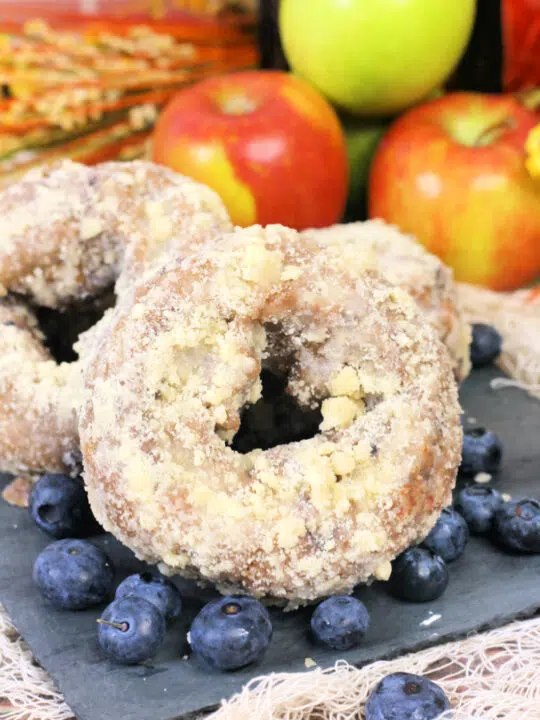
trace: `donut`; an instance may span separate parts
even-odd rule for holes
[[[469,347],[471,339],[471,329],[460,308],[452,271],[436,256],[428,252],[411,236],[405,235],[396,228],[379,219],[370,221],[336,225],[328,228],[307,230],[303,232],[314,237],[319,241],[343,246],[345,252],[360,252],[371,257],[375,268],[392,283],[408,291],[426,314],[427,318],[449,351],[457,380],[462,382],[470,371]]]
[[[343,247],[278,226],[237,229],[177,263],[166,263],[145,277],[126,302],[117,305],[97,335],[85,363],[79,425],[88,496],[97,519],[140,558],[159,565],[162,571],[213,583],[222,593],[245,593],[293,608],[331,594],[351,592],[355,584],[389,576],[393,557],[426,535],[450,497],[460,459],[462,434],[457,389],[448,352],[410,295],[372,270],[361,254],[343,252]],[[288,368],[288,391],[306,408],[320,407],[322,420],[313,437],[263,450],[239,453],[230,444],[239,427],[241,409],[261,397],[260,371],[276,362]]]
[[[21,294],[39,306],[60,307],[74,301],[98,295],[113,284],[121,273],[120,287],[125,287],[164,250],[171,239],[175,241],[188,233],[198,236],[211,233],[212,228],[220,231],[230,229],[230,220],[218,196],[208,188],[163,167],[144,161],[126,163],[112,162],[90,167],[64,160],[53,166],[30,171],[23,179],[0,194],[0,229],[3,235],[0,250],[0,284],[5,290]]]
[[[116,280],[115,293],[119,299],[168,252],[175,257],[231,228],[230,220],[218,196],[208,188],[162,167],[147,162],[107,163],[92,168],[65,160],[52,167],[29,172],[23,179],[0,194],[0,283],[4,296],[1,309],[0,342],[3,351],[0,366],[0,471],[29,475],[44,472],[63,472],[74,474],[80,470],[76,406],[81,379],[80,363],[57,364],[45,345],[34,308],[81,309],[81,303],[100,302]]]

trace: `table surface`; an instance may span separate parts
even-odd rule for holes
[[[95,626],[98,610],[70,613],[55,611],[41,597],[31,582],[31,570],[36,555],[50,541],[31,524],[27,512],[0,501],[0,535],[2,546],[0,561],[0,599],[36,657],[54,680],[79,720],[99,720],[114,716],[129,720],[155,720],[188,719],[193,713],[216,705],[224,697],[229,697],[254,676],[274,671],[304,671],[306,657],[324,667],[333,665],[339,656],[358,666],[506,623],[514,618],[532,615],[540,606],[540,556],[520,557],[497,551],[486,540],[473,538],[464,556],[452,566],[450,584],[444,595],[435,602],[424,604],[406,604],[389,597],[382,584],[358,589],[356,595],[368,605],[373,623],[361,647],[342,654],[314,647],[307,632],[310,609],[287,614],[271,609],[275,637],[262,663],[228,675],[212,672],[187,655],[186,632],[195,613],[213,595],[179,579],[178,584],[186,599],[183,619],[169,631],[165,645],[150,665],[127,668],[113,665],[104,660],[97,645]],[[502,467],[493,484],[508,494],[540,496],[540,403],[518,390],[491,391],[488,381],[499,373],[493,370],[477,371],[465,382],[461,392],[465,426],[473,426],[471,419],[499,433],[506,447]],[[139,562],[109,535],[97,540],[111,555],[118,570],[118,579],[141,567]]]

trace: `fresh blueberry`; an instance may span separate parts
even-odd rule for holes
[[[348,650],[358,645],[364,636],[370,624],[370,616],[364,604],[356,598],[345,596],[335,596],[321,602],[314,611],[311,618],[311,628],[314,639],[319,643],[330,648],[338,650]]]
[[[104,611],[98,621],[98,643],[109,659],[120,664],[130,665],[142,662],[153,656],[164,640],[166,629],[166,623],[163,615],[154,604],[139,596],[131,595],[113,601]]]
[[[381,680],[369,697],[365,709],[365,720],[432,720],[438,717],[451,708],[450,702],[444,692],[438,685],[426,678],[417,675],[401,672],[388,675]]]
[[[167,578],[159,573],[145,572],[129,575],[118,587],[116,591],[115,598],[117,599],[124,596],[133,595],[144,598],[156,606],[159,611],[163,614],[167,622],[174,621],[180,616],[182,607],[182,599],[178,590],[174,584]]]
[[[494,540],[505,548],[525,554],[534,553],[540,553],[540,501],[529,498],[522,498],[509,501],[501,506],[496,512],[494,518]]]
[[[472,366],[475,368],[483,367],[491,363],[499,356],[502,346],[502,338],[499,332],[492,326],[482,323],[472,324],[472,340],[470,348],[470,357]]]
[[[389,589],[394,596],[400,599],[412,602],[426,602],[434,600],[441,596],[447,587],[449,577],[446,564],[442,558],[425,548],[414,547],[408,549],[394,560],[389,585]]]
[[[114,570],[112,563],[103,551],[88,541],[76,539],[62,539],[47,546],[38,556],[34,564],[33,578],[41,593],[57,608],[69,610],[81,610],[104,602],[110,595],[113,586]]]
[[[451,508],[444,508],[437,522],[423,542],[422,546],[427,548],[440,557],[447,563],[453,562],[462,555],[469,539],[469,530],[466,522],[460,514]]]
[[[272,625],[267,611],[258,600],[246,597],[233,597],[229,596],[212,601],[203,607],[191,625],[189,641],[194,652],[201,657],[212,667],[222,670],[236,670],[260,659],[269,645],[272,635]]]
[[[55,539],[87,537],[98,532],[99,528],[90,508],[86,492],[81,481],[62,474],[49,474],[41,477],[34,486],[29,497],[29,512],[36,525],[47,534]]]
[[[461,473],[467,475],[475,475],[481,472],[492,474],[496,472],[500,465],[503,453],[503,447],[501,442],[496,434],[483,428],[477,428],[466,431],[463,438],[462,458],[460,468]]]
[[[469,528],[471,534],[480,535],[488,533],[491,529],[494,516],[496,511],[500,508],[503,503],[502,495],[496,490],[492,488],[479,485],[472,485],[461,490],[458,494],[455,504],[456,511],[463,516]]]

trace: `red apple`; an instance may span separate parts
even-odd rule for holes
[[[540,181],[531,177],[526,168],[525,144],[529,131],[540,121],[536,113],[522,106],[512,96],[492,96],[470,93],[453,93],[415,108],[397,120],[379,145],[372,167],[369,186],[369,214],[397,225],[404,231],[412,234],[431,251],[452,267],[458,280],[486,286],[496,290],[511,290],[535,279],[540,270]]]
[[[180,92],[166,109],[158,121],[153,138],[153,160],[212,187],[221,196],[235,224],[242,225],[280,223],[299,229],[332,224],[341,219],[347,195],[348,167],[344,134],[336,113],[319,93],[303,81],[283,72],[249,71],[205,80]]]

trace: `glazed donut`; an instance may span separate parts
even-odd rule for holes
[[[168,253],[175,257],[231,228],[229,218],[218,196],[208,188],[151,163],[108,163],[92,168],[67,161],[51,168],[32,171],[19,183],[0,194],[0,282],[4,291],[23,296],[35,306],[64,309],[103,293],[116,281],[117,298],[127,294],[135,281]],[[80,384],[80,363],[57,364],[45,347],[34,313],[9,294],[1,307],[0,344],[3,353],[0,365],[0,471],[25,474],[46,472],[76,473],[80,469],[76,406]],[[91,331],[84,342],[90,343]]]
[[[165,265],[139,284],[127,302],[118,305],[97,335],[86,362],[79,430],[89,499],[98,520],[140,558],[160,565],[161,570],[215,583],[222,592],[243,592],[294,607],[331,594],[350,592],[358,582],[389,577],[391,558],[426,535],[449,500],[461,454],[460,410],[449,355],[410,295],[365,267],[363,256],[279,226],[239,229],[177,263]],[[278,348],[289,368],[288,390],[305,407],[321,405],[322,419],[317,435],[309,439],[241,455],[228,445],[239,426],[242,407],[259,399],[261,365],[271,363]]]
[[[374,267],[391,283],[408,291],[426,314],[428,320],[450,352],[457,381],[462,381],[470,371],[469,347],[471,339],[471,330],[460,309],[452,271],[440,259],[428,252],[411,236],[407,236],[394,227],[380,220],[337,225],[328,228],[303,231],[321,242],[341,245],[345,252],[363,253],[372,259]]]

